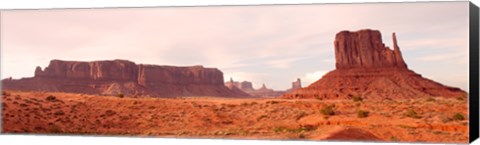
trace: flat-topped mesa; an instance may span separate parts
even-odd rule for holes
[[[187,67],[167,66],[136,64],[133,62],[127,60],[99,61],[86,62],[74,61],[52,60],[47,68],[43,70],[39,67],[36,68],[35,73],[36,78],[72,79],[96,81],[118,81],[122,82],[127,81],[132,81],[144,86],[153,85],[160,83],[191,84],[198,84],[223,85],[223,73],[219,70],[215,68],[205,68],[199,65]]]
[[[364,29],[355,32],[347,31],[342,31],[336,34],[334,44],[335,49],[336,67],[338,69],[361,68],[381,68],[388,67],[403,68],[407,68],[407,66],[403,59],[402,55],[398,46],[396,38],[395,33],[392,34],[393,44],[393,51],[383,43],[381,34],[378,30]]]
[[[138,72],[137,65],[133,62],[125,60],[101,61],[84,62],[74,61],[52,60],[48,66],[43,70],[39,67],[36,68],[35,73],[35,78],[46,78],[69,79],[96,80],[101,81],[115,80],[116,81],[131,81],[135,80]]]
[[[201,65],[180,67],[176,66],[151,65],[139,64],[126,60],[120,60],[95,61],[87,62],[74,61],[52,60],[48,66],[43,70],[40,66],[35,69],[35,76],[31,78],[27,78],[16,80],[2,80],[3,89],[17,90],[36,91],[74,92],[75,93],[100,94],[114,95],[120,93],[127,95],[136,95],[162,97],[191,96],[208,96],[231,97],[248,97],[249,94],[234,92],[224,86],[223,72],[215,68],[205,68]]]

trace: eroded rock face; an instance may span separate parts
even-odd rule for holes
[[[371,30],[365,29],[367,30],[361,30],[356,32],[342,31],[336,34],[334,44],[335,48],[336,68],[338,69],[361,68],[373,68],[386,67],[407,68],[399,48],[397,44],[395,33],[392,34],[394,46],[393,51],[382,42],[382,37],[379,31]]]
[[[336,69],[326,74],[319,80],[304,88],[283,95],[282,98],[306,98],[329,99],[347,99],[355,96],[359,96],[370,99],[385,99],[431,97],[464,97],[468,94],[461,89],[447,86],[425,78],[411,70],[408,69],[403,58],[397,43],[395,33],[392,34],[395,49],[391,50],[382,43],[380,31],[367,29],[354,32],[343,31],[336,34],[336,38],[334,43],[335,49]]]
[[[113,95],[118,94],[163,97],[190,96],[209,96],[232,97],[245,97],[249,94],[240,94],[225,87],[223,83],[223,73],[219,70],[215,68],[205,68],[202,66],[180,67],[137,64],[133,62],[125,60],[101,61],[86,62],[72,61],[52,60],[49,65],[44,71],[39,67],[36,68],[34,77],[17,80],[2,80],[3,89],[20,90],[47,91],[82,93],[93,94],[104,94]]]

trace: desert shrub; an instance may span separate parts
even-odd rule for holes
[[[360,96],[353,96],[352,98],[354,102],[358,102],[363,101],[363,98]]]
[[[430,102],[436,101],[435,100],[435,98],[429,98],[425,101]]]
[[[284,132],[288,129],[284,127],[277,127],[273,129],[275,130],[274,131],[275,133]]]
[[[116,114],[116,112],[112,110],[107,110],[105,113],[106,116],[112,116]]]
[[[66,114],[62,111],[60,110],[58,111],[57,111],[53,114],[57,116],[61,115],[65,115]]]
[[[360,107],[361,105],[362,104],[358,102],[356,103],[355,104],[356,107]]]
[[[257,116],[257,121],[260,121],[265,118],[269,118],[268,117],[267,115],[262,115],[258,117]]]
[[[50,125],[50,127],[49,125],[47,129],[49,133],[61,133],[62,131],[62,130],[59,126],[55,125]]]
[[[278,104],[280,102],[276,101],[268,101],[265,103],[270,104]]]
[[[120,93],[116,95],[116,96],[120,98],[124,98],[124,94]]]
[[[308,114],[302,111],[298,113],[294,116],[296,120],[298,120],[308,115]]]
[[[294,128],[293,129],[291,128],[281,127],[277,127],[273,130],[277,133],[281,132],[298,133],[306,132],[315,130],[316,128],[315,126],[309,125],[303,125],[305,126],[299,126],[298,128]]]
[[[50,95],[46,97],[47,102],[48,101],[51,101],[52,102],[57,100],[58,99],[54,96]]]
[[[298,138],[303,139],[305,139],[305,135],[302,133],[301,132],[298,136]]]
[[[329,105],[324,107],[320,110],[320,114],[321,113],[324,115],[334,115],[335,113],[334,107],[336,106],[333,105]]]
[[[297,129],[298,131],[299,132],[312,131],[317,129],[317,127],[312,125],[303,125],[301,126]]]
[[[455,113],[453,117],[454,120],[456,120],[460,121],[465,119],[465,117],[460,113]]]
[[[324,99],[320,96],[321,95],[315,94],[314,97],[316,100],[320,100],[320,101]]]
[[[2,91],[2,96],[10,96],[10,94],[8,92],[4,91]]]
[[[369,112],[368,111],[358,110],[357,113],[357,117],[360,118],[365,118],[369,116]]]
[[[455,98],[460,101],[465,101],[467,98],[467,96],[462,96]]]
[[[412,118],[419,119],[417,118],[421,118],[413,109],[409,109],[405,114],[405,116]]]

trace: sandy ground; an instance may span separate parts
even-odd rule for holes
[[[325,100],[305,99],[299,100],[277,99],[235,99],[204,97],[198,97],[167,99],[159,98],[137,98],[109,96],[99,96],[79,94],[38,92],[4,91],[2,99],[2,133],[17,133],[87,135],[144,136],[188,138],[224,138],[247,139],[283,139],[314,140],[342,140],[419,142],[468,143],[468,111],[466,99],[427,98],[403,100],[365,100],[361,101],[347,100]],[[331,106],[329,111],[326,106]]]

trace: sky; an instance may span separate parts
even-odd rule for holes
[[[1,78],[13,77],[15,79],[26,77],[32,77],[36,66],[46,67],[52,59],[86,61],[124,59],[140,64],[150,64],[180,66],[202,65],[207,67],[220,69],[224,74],[225,82],[231,78],[237,81],[252,81],[254,88],[259,88],[264,82],[269,89],[284,90],[290,88],[293,81],[300,78],[304,87],[321,78],[326,73],[335,69],[335,60],[333,43],[335,34],[343,30],[354,31],[367,28],[378,30],[382,33],[382,39],[387,46],[392,46],[391,33],[396,32],[398,43],[408,67],[423,76],[449,86],[459,87],[468,92],[468,2],[446,2],[424,3],[391,3],[344,4],[290,5],[186,7],[128,8],[32,10],[16,10],[2,11],[0,15]]]

